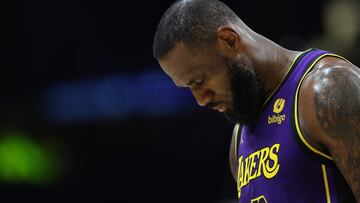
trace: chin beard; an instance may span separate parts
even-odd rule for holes
[[[228,74],[230,79],[230,84],[232,95],[233,103],[233,107],[225,112],[225,115],[228,120],[233,123],[250,124],[256,121],[258,116],[258,112],[261,106],[263,100],[262,91],[259,79],[250,60],[243,60],[247,63],[238,63],[227,59]]]

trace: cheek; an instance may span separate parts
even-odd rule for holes
[[[231,96],[230,81],[228,73],[224,70],[226,69],[224,67],[223,69],[216,72],[213,77],[213,85],[215,93],[221,98],[218,99],[227,100]]]

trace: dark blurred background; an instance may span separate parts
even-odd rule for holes
[[[0,202],[86,202],[90,201],[105,202],[206,202],[229,203],[236,202],[236,188],[228,166],[228,151],[233,126],[220,114],[197,106],[189,91],[176,88],[168,77],[163,73],[152,55],[152,42],[158,21],[165,10],[174,1],[55,1],[18,1],[2,6],[1,40],[0,109]],[[342,55],[360,66],[359,45],[360,17],[359,1],[314,1],[310,0],[296,1],[277,0],[271,1],[252,1],[226,0],[227,4],[255,31],[290,49],[303,50],[313,47],[327,49]]]

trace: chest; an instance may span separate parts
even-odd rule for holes
[[[238,150],[237,171],[238,176],[237,180],[238,196],[242,202],[251,202],[257,198],[264,198],[268,202],[279,202],[289,200],[305,191],[304,186],[311,187],[316,191],[323,187],[323,180],[321,164],[307,155],[297,141],[293,123],[294,111],[291,98],[281,96],[274,99],[263,112],[256,125],[244,125],[241,131]],[[307,194],[310,198],[318,198],[312,196],[307,193],[303,195],[305,199]],[[315,203],[319,199],[313,199]],[[320,193],[324,191],[317,191]]]

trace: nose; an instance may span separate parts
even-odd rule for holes
[[[211,90],[201,87],[190,87],[191,91],[197,102],[199,106],[204,106],[208,104],[212,99],[214,95],[214,94]]]

